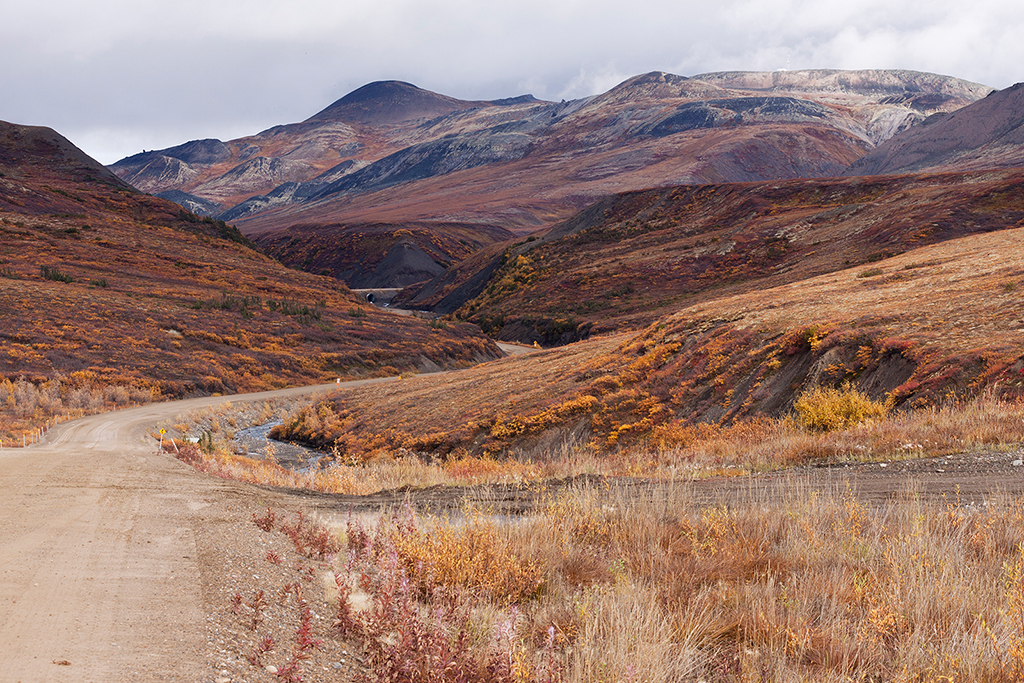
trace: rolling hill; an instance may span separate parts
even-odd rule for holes
[[[531,237],[504,248],[491,248],[430,282],[403,292],[398,304],[448,313],[475,323],[499,339],[557,345],[606,332],[640,328],[682,306],[799,281],[828,272],[867,264],[925,245],[972,234],[1020,226],[1024,218],[1024,170],[886,177],[821,179],[723,185],[680,186],[618,194],[602,200],[538,238]]]
[[[238,231],[223,222],[190,214],[174,203],[137,192],[51,129],[0,123],[0,319],[0,375],[13,380],[19,377],[34,383],[58,381],[65,389],[86,386],[135,386],[159,396],[241,391],[324,381],[337,376],[392,374],[399,369],[454,367],[501,355],[497,348],[469,326],[432,327],[421,320],[387,315],[361,301],[336,280],[289,269],[256,250]]]
[[[1024,249],[1024,228],[1020,227],[957,238],[912,249],[900,255],[775,286],[766,284],[675,307],[643,330],[604,335],[530,355],[510,358],[442,378],[423,378],[336,395],[301,410],[277,432],[279,436],[337,449],[349,460],[371,459],[383,453],[416,452],[457,459],[467,454],[517,454],[543,463],[565,443],[584,440],[600,453],[631,445],[641,453],[657,444],[671,448],[697,438],[700,426],[728,425],[759,416],[777,417],[786,414],[802,390],[848,384],[899,409],[921,409],[990,391],[1011,400],[1024,396]]]
[[[484,248],[511,240],[514,236],[511,232],[496,226],[434,222],[407,222],[399,224],[361,224],[321,226],[296,225],[287,230],[258,235],[253,238],[258,245],[286,265],[311,272],[331,275],[345,281],[352,289],[404,287],[442,275],[453,265]]]

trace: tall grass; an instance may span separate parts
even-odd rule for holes
[[[782,500],[752,491],[724,505],[697,505],[686,485],[674,482],[640,495],[584,485],[552,497],[539,512],[512,524],[500,524],[478,511],[453,519],[415,517],[409,510],[383,514],[371,528],[350,521],[345,532],[349,550],[337,558],[338,608],[348,636],[361,638],[369,651],[401,642],[417,629],[447,634],[446,644],[461,643],[446,665],[409,648],[388,650],[389,661],[369,656],[380,681],[396,666],[395,657],[416,658],[422,680],[483,680],[495,657],[511,663],[497,680],[632,681],[1017,681],[1024,673],[1024,502],[994,498],[983,508],[961,506],[954,497],[940,505],[921,502],[910,489],[896,501],[877,507],[865,506],[847,489],[820,494],[796,481]],[[442,552],[464,563],[458,571],[448,571],[423,559]],[[522,571],[535,572],[537,591],[520,591]],[[501,554],[504,571],[478,558]],[[446,677],[444,666],[463,672],[463,678]]]

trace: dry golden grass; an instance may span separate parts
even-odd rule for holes
[[[386,594],[360,592],[361,581],[414,588],[404,599],[419,602],[404,619],[425,614],[416,626],[450,634],[465,630],[472,662],[493,657],[498,638],[513,681],[969,681],[1010,682],[1024,676],[1024,504],[993,492],[983,506],[963,502],[954,489],[945,499],[924,498],[911,486],[883,503],[865,503],[849,485],[822,486],[796,476],[770,490],[749,486],[710,505],[679,475],[686,466],[693,473],[780,465],[769,453],[820,453],[872,455],[938,453],[1024,441],[1024,404],[1003,402],[988,394],[970,402],[905,413],[827,433],[800,430],[795,421],[779,420],[694,431],[687,442],[654,455],[642,449],[600,457],[584,446],[553,453],[538,473],[557,474],[644,468],[644,475],[666,477],[661,484],[641,488],[580,483],[568,488],[541,489],[541,504],[533,513],[512,521],[476,507],[448,517],[414,516],[409,508],[383,513],[372,528],[348,525],[349,554],[337,558],[335,571],[350,588],[349,618],[373,621],[387,612]],[[350,491],[367,491],[381,485],[465,482],[507,475],[504,463],[483,459],[428,465],[416,459],[380,460],[369,466],[338,466],[304,476],[218,451],[216,438],[210,452],[195,449],[186,458],[211,473],[265,483],[318,487],[316,479],[348,479]],[[230,416],[227,404],[215,411],[223,435]]]
[[[238,456],[230,451],[230,432],[212,432],[209,447],[192,456],[200,469],[222,476],[258,483],[297,487],[332,493],[363,495],[405,487],[468,486],[484,484],[527,485],[586,475],[675,481],[768,472],[810,462],[856,462],[911,459],[1015,447],[1024,441],[1024,402],[1000,400],[990,391],[975,399],[899,413],[828,432],[809,430],[791,417],[776,419],[762,417],[723,426],[711,424],[684,425],[672,424],[655,429],[650,439],[627,445],[610,454],[586,439],[568,439],[508,458],[464,454],[444,460],[422,458],[411,452],[381,452],[366,462],[348,462],[336,452],[308,472],[296,473],[274,462]],[[183,432],[198,419],[209,429],[210,416],[198,415],[178,417],[177,424],[163,426]],[[265,408],[259,420],[264,423],[280,412]],[[231,407],[228,403],[216,412],[230,422]]]
[[[937,504],[924,504],[911,489],[894,501],[878,506],[863,505],[850,490],[816,491],[796,483],[781,500],[752,491],[727,504],[708,507],[696,503],[686,484],[668,484],[642,495],[584,485],[553,496],[542,510],[517,522],[500,524],[476,511],[458,520],[415,518],[409,512],[384,514],[372,530],[350,522],[347,532],[353,555],[337,559],[337,573],[377,571],[429,582],[430,589],[418,594],[445,625],[438,589],[487,586],[461,595],[470,605],[479,639],[512,623],[521,680],[608,681],[1017,681],[1024,672],[1024,512],[1021,502],[992,497],[984,507],[965,507],[954,497]],[[497,556],[537,574],[540,591],[521,593],[519,573],[499,570],[477,558]],[[459,571],[429,565],[422,550],[460,547]],[[394,564],[387,549],[395,546],[401,556],[410,543],[417,549],[404,564]],[[559,677],[548,677],[544,658],[555,656]],[[359,609],[375,610],[372,597],[363,596]],[[509,595],[519,596],[513,609],[506,606]]]

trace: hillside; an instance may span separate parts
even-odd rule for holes
[[[646,441],[669,448],[697,438],[699,422],[728,424],[745,417],[785,415],[800,391],[815,386],[838,386],[845,382],[899,409],[933,406],[991,389],[1008,398],[1024,395],[1024,249],[1024,228],[1013,228],[919,247],[897,256],[779,286],[750,288],[747,292],[680,306],[642,331],[603,336],[522,357],[510,358],[456,375],[367,388],[337,396],[302,410],[277,433],[321,447],[337,447],[348,459],[370,459],[408,450],[457,458],[464,454],[532,453],[542,462],[560,452],[559,444],[584,438],[601,451]]]
[[[905,131],[887,141],[851,165],[843,175],[874,175],[946,170],[972,170],[1020,167],[1024,166],[1024,84],[1018,84],[1004,90],[993,92],[983,99],[954,112],[932,115],[921,125]]]
[[[385,315],[361,301],[336,280],[292,270],[257,252],[239,232],[225,223],[187,213],[176,204],[133,190],[52,130],[0,122],[0,319],[0,378],[38,382],[60,379],[57,389],[131,386],[159,396],[254,390],[330,380],[335,377],[390,374],[399,369],[454,367],[501,355],[494,345],[466,326],[433,327],[416,319]]]
[[[799,281],[828,272],[869,263],[931,243],[968,235],[1018,226],[1024,218],[1024,170],[994,172],[838,179],[799,180],[782,182],[674,187],[626,193],[604,199],[537,239],[530,237],[502,250],[491,248],[424,286],[405,291],[399,305],[448,313],[476,323],[498,339],[553,345],[571,342],[593,334],[642,327],[682,306]]]
[[[285,230],[258,235],[253,238],[261,248],[288,266],[315,273],[329,274],[342,280],[353,289],[403,287],[442,275],[454,264],[483,248],[511,240],[514,234],[500,227],[474,224],[405,222],[400,224],[297,225]]]

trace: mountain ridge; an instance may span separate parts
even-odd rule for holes
[[[611,177],[654,164],[655,160],[690,155],[688,164],[678,159],[674,166],[688,166],[693,181],[758,180],[805,174],[837,173],[881,139],[932,112],[961,106],[988,89],[953,78],[907,71],[808,71],[798,73],[726,72],[687,77],[657,71],[632,77],[600,95],[562,103],[543,102],[529,96],[490,101],[461,101],[399,81],[378,81],[356,89],[301,123],[276,126],[254,136],[229,142],[197,141],[120,160],[110,168],[146,192],[178,190],[224,206],[245,230],[266,231],[277,219],[256,221],[264,207],[280,205],[266,201],[286,183],[308,183],[330,171],[339,176],[333,183],[348,196],[377,192],[384,188],[379,179],[389,176],[388,186],[420,181],[474,167],[509,163],[532,155],[543,170],[556,163],[577,178]],[[716,163],[722,143],[712,139],[705,161],[691,139],[702,131],[738,126],[732,137],[749,139],[742,154],[749,159],[779,157],[763,164],[729,159],[728,147]],[[807,167],[782,159],[802,125],[825,126],[835,138],[820,146],[800,150]],[[610,188],[617,191],[689,180],[687,174],[666,170]],[[365,214],[346,216],[343,209],[325,212],[320,202],[309,221],[368,219]],[[680,154],[649,139],[683,134],[690,142]],[[395,177],[396,164],[417,167],[418,171]],[[429,220],[430,214],[409,212],[408,220]],[[324,187],[314,192],[299,192],[305,201],[316,193],[323,200]],[[617,145],[620,158],[599,159]],[[489,220],[461,215],[445,219]],[[826,99],[820,102],[807,99],[809,92]],[[769,130],[782,126],[787,131],[780,136]],[[209,160],[198,161],[198,151],[206,151]],[[543,155],[562,154],[558,162]],[[572,211],[586,204],[576,201]]]
[[[394,80],[370,82],[349,93],[304,121],[304,123],[323,121],[342,121],[346,123],[370,125],[391,124],[426,118],[434,118],[457,111],[491,105],[486,102],[476,102],[464,101],[422,89],[410,83]]]
[[[893,137],[857,161],[846,171],[845,175],[874,175],[957,169],[1005,168],[1024,165],[1024,83],[1019,83],[1006,89],[992,92],[988,96],[954,112],[934,115],[915,128]]]

